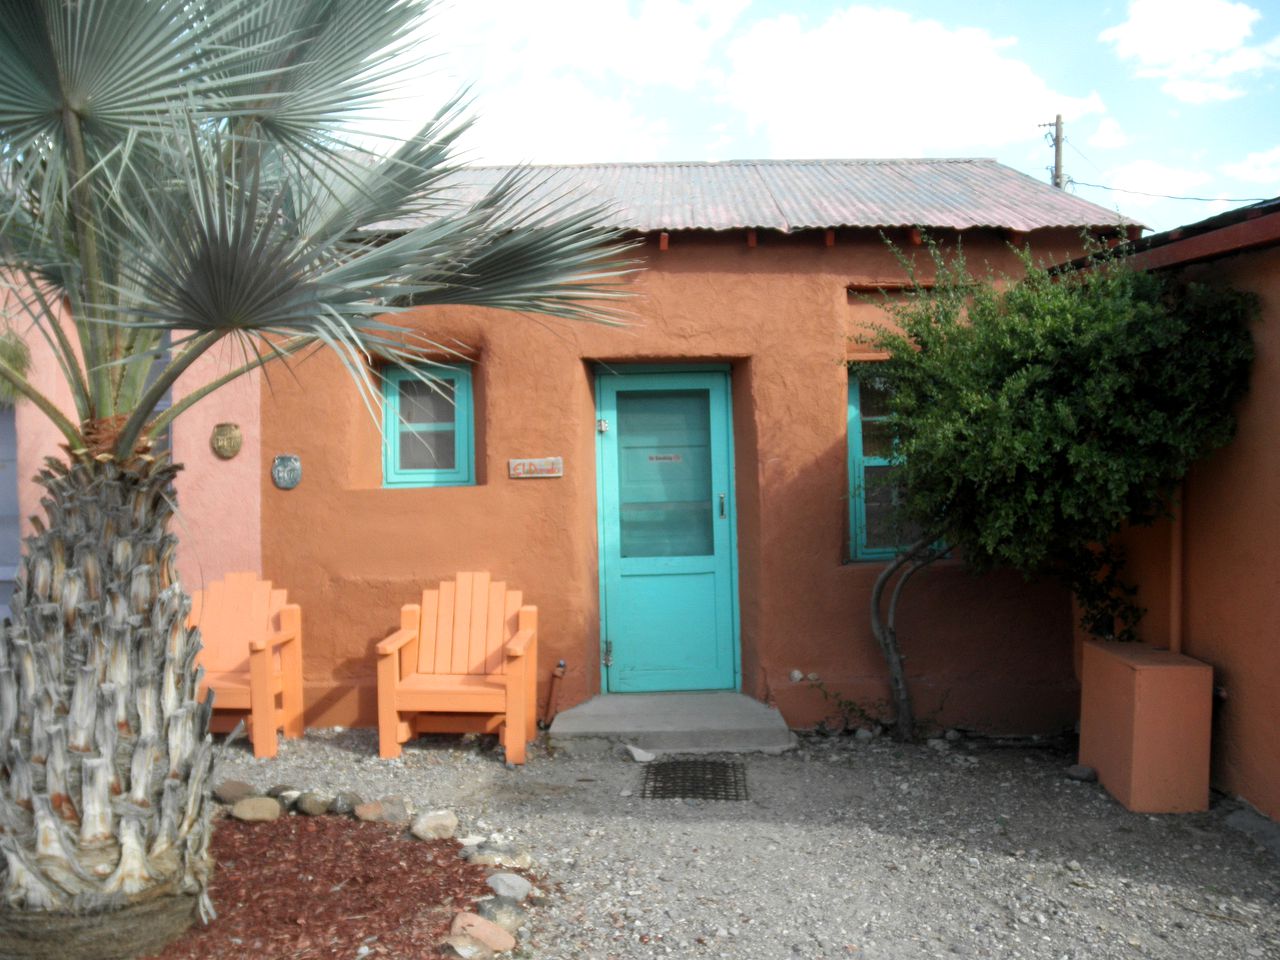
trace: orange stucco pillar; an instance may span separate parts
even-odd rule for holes
[[[1082,702],[1079,760],[1096,770],[1101,784],[1125,807],[1136,812],[1177,814],[1208,809],[1210,744],[1213,672],[1207,663],[1142,644],[1088,641],[1083,644]]]

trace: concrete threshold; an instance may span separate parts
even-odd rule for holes
[[[796,741],[778,710],[740,693],[724,691],[602,695],[558,714],[549,730],[550,744],[571,750],[578,746],[587,746],[587,741],[628,743],[653,753],[781,753],[794,747]]]

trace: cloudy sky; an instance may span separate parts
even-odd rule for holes
[[[391,111],[406,124],[426,115],[454,88],[471,85],[478,120],[466,143],[474,161],[553,163],[721,159],[987,156],[1047,180],[1053,156],[1044,125],[1061,112],[1066,122],[1065,168],[1075,193],[1164,230],[1280,191],[1280,0],[1077,0],[1068,4],[1036,0],[888,0],[884,4],[800,0],[445,0],[432,21],[425,47],[436,54],[428,72],[415,75]],[[1201,201],[1163,199],[1142,194],[1206,197]]]

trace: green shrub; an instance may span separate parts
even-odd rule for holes
[[[884,362],[856,365],[860,376],[884,377],[891,392],[891,419],[898,436],[895,458],[902,470],[901,522],[935,533],[975,568],[1012,567],[1029,575],[1049,573],[1062,576],[1082,601],[1085,627],[1095,635],[1131,639],[1141,613],[1120,577],[1123,559],[1113,540],[1122,524],[1146,524],[1165,514],[1176,486],[1196,459],[1230,441],[1235,427],[1233,408],[1245,391],[1253,349],[1248,326],[1258,310],[1253,295],[1131,269],[1123,259],[1097,254],[1087,269],[1053,272],[1024,259],[1025,276],[1015,281],[971,278],[961,254],[946,262],[933,247],[937,276],[933,290],[918,288],[890,310],[902,333],[883,333],[875,342],[891,356]]]

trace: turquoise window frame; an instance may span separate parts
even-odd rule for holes
[[[429,370],[391,369],[383,372],[382,381],[384,410],[383,433],[384,487],[434,487],[475,485],[475,450],[472,372],[469,368],[432,366]],[[408,380],[421,380],[425,377],[433,380],[452,383],[454,390],[454,416],[451,422],[412,425],[416,432],[436,432],[453,431],[455,439],[455,466],[451,468],[402,469],[399,465],[401,431],[404,426],[400,419],[400,384]]]
[[[848,380],[847,435],[848,441],[849,511],[850,559],[855,560],[880,560],[892,558],[898,553],[897,547],[867,547],[867,534],[865,484],[865,468],[870,467],[886,467],[894,465],[890,458],[867,456],[863,454],[862,427],[864,422],[882,422],[886,417],[871,417],[864,420],[860,408],[860,388],[857,376],[850,372]]]

